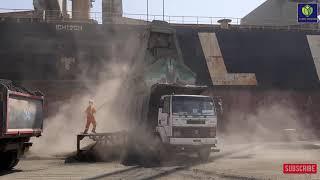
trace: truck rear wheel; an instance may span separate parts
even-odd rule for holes
[[[17,152],[13,151],[9,151],[7,152],[1,153],[0,158],[0,170],[10,170],[15,167],[18,163],[19,161],[18,157]]]
[[[201,161],[208,161],[210,156],[211,150],[210,148],[205,148],[201,149],[198,153],[198,156]]]

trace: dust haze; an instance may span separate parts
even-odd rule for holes
[[[57,112],[52,116],[45,120],[43,137],[35,139],[33,147],[31,151],[37,154],[53,155],[58,153],[75,151],[76,147],[76,135],[84,131],[86,120],[84,111],[88,104],[89,99],[93,99],[95,106],[98,110],[96,115],[97,125],[97,132],[112,132],[129,129],[133,127],[132,121],[139,119],[143,119],[143,113],[147,113],[142,109],[143,103],[133,93],[136,88],[135,83],[128,83],[129,76],[135,76],[134,72],[143,70],[144,55],[147,41],[144,37],[145,32],[139,32],[136,34],[127,35],[125,41],[121,32],[114,31],[110,33],[112,44],[112,48],[107,48],[105,52],[107,57],[101,67],[91,68],[82,65],[83,72],[79,74],[79,79],[85,82],[86,89],[81,91],[82,93],[73,94],[68,100],[60,104]],[[309,117],[300,113],[298,108],[294,106],[291,101],[285,102],[278,102],[276,99],[271,103],[260,105],[253,111],[249,112],[234,108],[229,110],[225,132],[218,134],[219,139],[222,143],[226,143],[278,141],[281,139],[292,140],[297,140],[303,138],[303,136],[313,137],[313,132],[310,130]],[[93,79],[86,75],[91,72],[96,72],[98,75],[98,79]],[[289,130],[295,130],[294,136],[286,134],[292,132]]]
[[[248,143],[279,142],[283,141],[287,142],[300,140],[311,139],[317,138],[312,129],[310,118],[307,113],[301,113],[301,111],[289,97],[287,102],[282,102],[277,99],[269,103],[265,104],[261,104],[255,109],[250,113],[241,111],[236,109],[229,111],[230,113],[227,118],[228,122],[225,132],[222,133],[222,141],[227,141],[228,143],[241,142]]]
[[[82,71],[78,78],[85,83],[86,90],[79,90],[83,93],[74,94],[66,101],[60,103],[59,108],[55,115],[47,118],[44,122],[44,127],[43,136],[33,140],[34,144],[31,152],[38,155],[54,155],[64,153],[72,152],[76,150],[76,135],[84,131],[86,120],[86,116],[84,112],[90,99],[94,99],[94,105],[97,110],[96,118],[97,124],[97,132],[114,132],[129,129],[130,123],[125,122],[125,118],[124,113],[128,112],[128,103],[126,103],[130,97],[124,93],[129,92],[135,87],[129,87],[124,85],[127,80],[129,75],[132,71],[131,67],[139,62],[138,55],[143,54],[145,41],[143,32],[138,32],[128,35],[127,39],[123,40],[122,33],[113,32],[109,34],[112,38],[112,46],[105,51],[107,59],[103,60],[105,62],[101,67],[97,67],[93,69],[83,66]],[[98,73],[98,79],[93,79],[86,75],[92,72]],[[93,128],[91,124],[89,131]]]

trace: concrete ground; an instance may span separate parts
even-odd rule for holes
[[[80,179],[166,179],[298,179],[308,179],[313,180],[320,179],[320,173],[313,175],[288,175],[282,173],[282,169],[283,163],[318,163],[320,166],[320,142],[297,142],[295,143],[276,143],[254,144],[231,144],[220,146],[222,152],[216,153],[212,153],[210,160],[206,163],[200,162],[194,157],[179,156],[174,160],[170,160],[159,167],[147,168],[136,166],[122,166],[119,162],[97,163],[81,163],[65,164],[63,158],[50,158],[28,159],[22,160],[14,170],[9,172],[1,172],[0,179]]]

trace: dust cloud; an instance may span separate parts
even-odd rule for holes
[[[84,131],[86,121],[86,117],[84,112],[90,99],[94,99],[94,105],[97,110],[96,118],[97,124],[97,133],[108,132],[114,132],[128,129],[130,124],[126,122],[124,114],[128,112],[129,107],[127,102],[129,98],[126,92],[132,91],[134,87],[125,86],[132,71],[131,67],[143,60],[141,56],[144,52],[146,43],[142,31],[137,34],[125,35],[120,32],[114,31],[109,35],[112,39],[108,42],[111,47],[105,50],[105,57],[108,57],[101,66],[95,68],[95,69],[83,67],[83,72],[79,75],[79,79],[86,85],[86,90],[78,91],[83,93],[74,94],[68,100],[63,102],[55,115],[49,117],[45,120],[44,127],[43,136],[33,140],[34,144],[30,152],[39,156],[54,155],[72,152],[76,151],[76,135]],[[98,79],[93,79],[87,76],[88,72],[98,72]],[[91,124],[89,133],[93,126]]]
[[[98,110],[96,115],[97,125],[97,132],[112,132],[123,129],[123,124],[117,119],[117,115],[110,111],[111,107],[116,101],[117,92],[122,83],[122,78],[119,73],[116,77],[106,80],[97,86],[91,88],[91,93],[86,93],[79,95],[75,95],[69,100],[61,106],[55,116],[49,117],[45,122],[43,136],[40,138],[35,140],[32,151],[38,154],[51,154],[65,152],[70,152],[76,150],[76,135],[84,131],[86,121],[86,117],[84,112],[88,104],[89,99],[93,99],[96,107]],[[125,73],[125,68],[113,66],[120,73]],[[103,108],[99,106],[103,104]],[[92,126],[91,124],[90,131]]]
[[[258,106],[254,111],[250,113],[246,112],[242,112],[237,110],[231,110],[231,111],[228,117],[228,122],[225,133],[222,133],[223,139],[229,143],[240,142],[248,143],[267,142],[290,142],[300,140],[311,139],[316,138],[311,128],[310,117],[297,109],[292,102],[283,103],[275,101],[271,103]]]

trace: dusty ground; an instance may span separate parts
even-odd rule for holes
[[[45,158],[41,160],[29,159],[22,160],[14,171],[1,173],[0,179],[131,179],[223,179],[311,179],[320,179],[320,173],[313,175],[283,175],[282,168],[283,163],[318,163],[320,166],[320,142],[299,142],[297,143],[279,143],[227,145],[221,146],[221,152],[212,154],[209,162],[205,163],[201,163],[194,157],[179,156],[176,160],[167,162],[162,167],[146,168],[135,166],[126,167],[117,162],[101,163],[87,163],[65,164],[64,159],[54,158]]]

